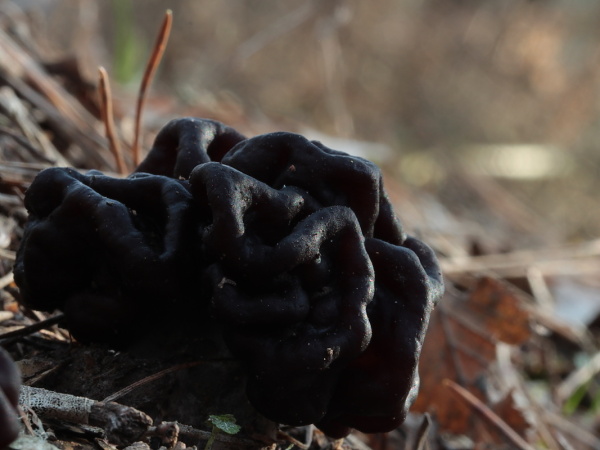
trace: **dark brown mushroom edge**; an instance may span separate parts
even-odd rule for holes
[[[171,121],[160,131],[146,159],[130,177],[121,180],[93,172],[83,175],[71,169],[51,168],[40,173],[27,192],[25,202],[30,215],[15,266],[15,277],[25,305],[42,310],[63,309],[71,332],[79,340],[125,347],[156,327],[166,306],[191,309],[215,319],[229,350],[246,368],[246,393],[253,406],[271,421],[295,426],[314,424],[331,437],[345,437],[353,428],[368,433],[389,431],[401,425],[418,389],[417,363],[431,311],[443,293],[443,282],[434,253],[425,244],[405,234],[384,191],[381,172],[376,165],[292,133],[278,132],[247,138],[219,122],[186,118]]]

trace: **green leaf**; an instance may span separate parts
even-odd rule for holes
[[[223,415],[210,415],[208,419],[213,425],[213,426],[226,433],[232,435],[237,434],[241,430],[240,426],[236,424],[236,420],[234,416],[230,414]]]
[[[113,0],[114,14],[113,20],[116,28],[113,68],[115,79],[124,85],[134,80],[135,76],[142,70],[142,63],[139,56],[142,52],[143,43],[136,32],[134,19],[135,15],[134,5],[132,0]]]
[[[567,399],[562,408],[565,415],[570,416],[574,414],[577,409],[580,405],[587,392],[589,382],[581,385],[574,392],[569,399]]]

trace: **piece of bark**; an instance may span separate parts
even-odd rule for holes
[[[148,430],[152,423],[152,419],[146,414],[134,408],[111,402],[97,402],[87,398],[64,394],[28,386],[22,386],[20,391],[19,404],[30,408],[42,418],[96,426],[103,429],[109,441],[118,445],[128,445],[140,439]]]

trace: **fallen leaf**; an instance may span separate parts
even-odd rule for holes
[[[467,403],[458,401],[455,395],[442,381],[448,379],[465,389],[485,405],[495,410],[498,415],[521,435],[527,427],[523,413],[506,399],[498,404],[499,410],[494,409],[489,399],[489,375],[496,360],[496,348],[499,341],[514,345],[525,342],[530,336],[529,316],[518,295],[507,283],[488,277],[478,279],[471,291],[462,291],[451,286],[432,315],[420,362],[421,388],[413,408],[417,412],[429,412],[436,418],[442,430],[457,434],[466,433],[475,429],[481,430],[478,434],[501,441],[501,437],[486,425],[481,425],[482,419]]]
[[[496,339],[511,345],[518,345],[528,340],[531,334],[529,313],[522,306],[522,301],[514,289],[506,282],[490,277],[483,277],[478,282],[475,288],[470,295],[468,313],[482,319],[485,329],[491,333]]]

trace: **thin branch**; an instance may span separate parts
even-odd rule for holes
[[[600,448],[600,438],[582,427],[570,421],[556,413],[546,408],[547,409],[542,409],[542,413],[544,421],[572,437],[578,441],[594,449]]]
[[[141,120],[142,112],[148,88],[159,65],[169,37],[172,23],[172,10],[167,10],[150,58],[146,67],[140,88],[136,108],[134,142],[132,147],[133,153],[133,162],[136,167],[141,161],[140,139],[141,129]]]
[[[7,274],[1,277],[0,280],[0,289],[3,289],[8,286],[12,283],[14,282],[14,275],[12,271]]]
[[[264,447],[263,442],[251,439],[223,433],[217,433],[215,436],[215,441],[221,442],[236,447],[243,446],[249,448],[256,448],[259,446]],[[188,425],[182,424],[178,422],[173,422],[179,427],[179,436],[181,440],[200,441],[206,441],[211,438],[212,433],[208,431],[198,429]]]
[[[300,441],[284,431],[278,430],[277,432],[277,436],[278,440],[283,440],[301,449],[302,450],[306,450],[310,447],[311,441],[307,442],[309,443],[304,443]]]
[[[63,321],[65,316],[61,313],[47,319],[38,322],[20,329],[8,332],[0,335],[0,340],[4,341],[8,339],[18,339],[32,334],[43,329],[49,328]],[[7,342],[3,342],[3,344],[7,344]]]
[[[122,446],[129,445],[143,436],[152,425],[152,419],[144,413],[134,408],[112,402],[100,402],[90,399],[29,386],[20,386],[19,406],[32,408],[41,418],[95,426],[103,429],[109,441]]]
[[[423,419],[419,427],[417,432],[416,441],[414,447],[415,450],[424,450],[429,448],[427,441],[427,436],[431,427],[431,419],[428,413],[423,414]]]
[[[102,120],[105,127],[106,136],[109,142],[109,146],[117,165],[118,172],[122,175],[126,175],[127,171],[122,152],[115,132],[113,110],[112,96],[108,74],[104,68],[101,65],[98,69],[99,73],[99,92],[100,96]]]
[[[212,360],[198,361],[180,364],[163,370],[142,379],[129,385],[105,398],[102,402],[111,402],[116,400],[131,392],[141,386],[150,382],[152,382],[170,373],[207,363],[208,362],[216,362],[233,361],[230,359],[214,359]]]
[[[275,41],[286,33],[289,33],[304,23],[314,15],[316,2],[306,1],[299,7],[263,28],[256,34],[241,44],[235,52],[233,59],[234,64],[239,65],[269,44]]]
[[[446,338],[447,347],[450,353],[452,364],[456,372],[457,380],[461,383],[466,383],[466,377],[458,353],[458,344],[454,334],[451,329],[449,322],[445,305],[443,303],[439,305],[438,312],[443,331]]]
[[[0,126],[0,134],[8,136],[20,145],[25,148],[31,153],[45,162],[50,164],[54,164],[55,162],[45,155],[39,149],[34,146],[22,136],[16,133],[12,130],[4,126]]]
[[[589,381],[600,372],[600,352],[598,352],[590,358],[584,365],[572,373],[564,380],[560,384],[556,390],[559,401],[562,402],[566,401],[576,390]]]
[[[444,379],[443,384],[448,387],[473,408],[480,413],[486,421],[494,426],[517,448],[521,450],[534,450],[534,448],[530,445],[515,431],[504,421],[487,406],[471,393],[467,390],[449,379]]]

